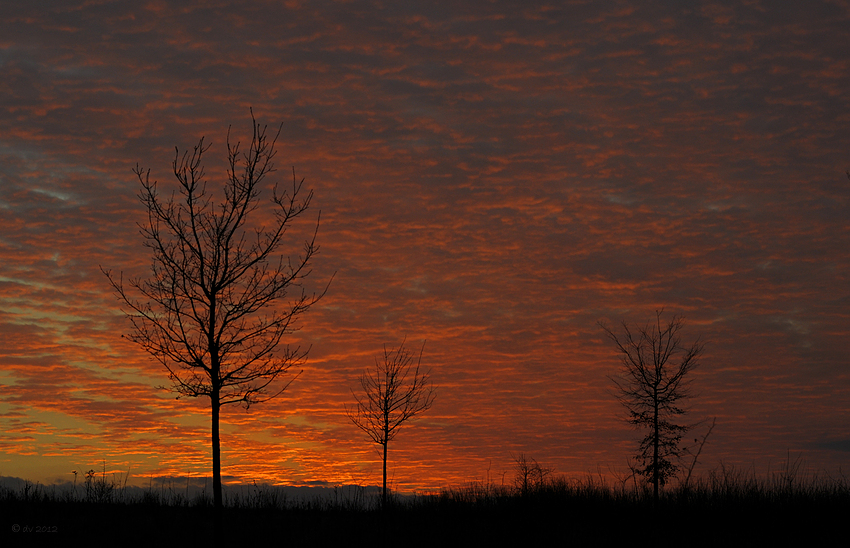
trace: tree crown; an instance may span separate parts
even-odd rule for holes
[[[270,386],[293,366],[303,363],[309,350],[282,344],[283,336],[297,331],[296,319],[326,293],[308,295],[300,282],[310,274],[310,262],[319,250],[316,240],[319,222],[296,259],[279,254],[289,228],[309,207],[314,193],[302,190],[304,180],[297,180],[293,169],[292,187],[279,194],[278,185],[273,185],[271,202],[275,221],[269,226],[248,227],[249,216],[259,207],[262,183],[274,170],[275,145],[280,131],[269,139],[266,126],[258,124],[252,114],[253,135],[247,151],[241,152],[239,142],[233,144],[227,131],[228,170],[221,203],[214,203],[208,192],[202,158],[209,148],[202,137],[190,153],[177,150],[171,167],[178,182],[179,199],[174,192],[164,199],[149,171],[136,166],[134,171],[142,186],[138,197],[147,210],[147,221],[139,226],[146,247],[152,252],[151,277],[125,280],[104,271],[126,309],[134,329],[128,338],[141,346],[167,368],[174,390],[181,396],[218,398],[219,404],[240,403],[247,407],[275,396],[284,390],[288,383],[269,394]]]
[[[401,425],[418,414],[430,408],[435,398],[435,390],[430,381],[430,372],[420,370],[424,342],[414,366],[414,355],[403,343],[397,348],[388,348],[385,344],[382,359],[375,358],[375,369],[364,372],[359,379],[363,395],[352,393],[356,401],[354,409],[346,408],[346,412],[351,421],[362,430],[376,443],[385,445],[394,438]]]

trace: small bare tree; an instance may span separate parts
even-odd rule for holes
[[[526,496],[530,493],[540,490],[546,486],[547,478],[552,474],[553,469],[541,467],[534,458],[528,457],[522,452],[518,456],[514,457],[515,467],[515,473],[514,484],[522,496]]]
[[[383,478],[382,503],[386,507],[388,497],[387,486],[387,463],[388,443],[394,439],[401,425],[432,406],[435,396],[435,391],[430,381],[429,372],[420,371],[424,342],[414,367],[413,362],[414,355],[404,346],[404,342],[395,350],[384,345],[383,359],[375,358],[375,369],[371,371],[367,370],[359,379],[363,394],[359,396],[352,391],[357,404],[352,408],[346,407],[346,413],[352,422],[367,434],[373,442],[382,446],[383,452]]]
[[[631,328],[623,321],[623,335],[619,336],[603,323],[599,324],[615,345],[622,361],[623,367],[619,375],[611,378],[616,386],[617,397],[628,412],[628,422],[640,429],[646,429],[647,433],[641,442],[637,457],[641,464],[635,471],[652,482],[654,502],[658,502],[659,490],[676,472],[678,467],[671,459],[679,456],[679,442],[689,426],[675,423],[675,418],[685,413],[679,402],[689,396],[686,377],[697,365],[704,348],[698,340],[688,347],[682,345],[679,333],[685,323],[681,317],[675,315],[665,326],[661,318],[663,310],[658,310],[655,323]]]
[[[325,294],[307,294],[300,283],[310,272],[309,263],[319,250],[316,241],[319,220],[295,261],[279,254],[288,227],[309,208],[313,193],[302,191],[303,180],[297,181],[293,170],[292,188],[279,195],[277,184],[273,189],[271,203],[274,215],[271,226],[247,226],[249,215],[259,207],[258,198],[265,179],[274,171],[275,144],[280,131],[270,140],[266,134],[267,127],[257,123],[252,114],[253,136],[248,150],[240,153],[240,143],[231,144],[229,129],[226,140],[229,163],[222,203],[214,203],[206,188],[202,157],[209,147],[202,138],[190,153],[176,151],[172,166],[181,198],[176,200],[174,193],[161,197],[156,181],[150,181],[150,170],[133,169],[141,184],[139,198],[149,215],[139,229],[152,256],[152,276],[147,279],[136,278],[127,280],[103,270],[123,304],[135,330],[128,337],[164,365],[179,397],[209,397],[211,406],[211,433],[214,504],[220,510],[222,502],[219,420],[221,406],[241,403],[245,408],[280,395],[292,381],[274,384],[293,367],[303,364],[310,350],[283,344],[284,336],[297,330],[295,321]]]

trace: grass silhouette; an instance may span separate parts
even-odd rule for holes
[[[505,546],[519,544],[666,546],[755,546],[799,544],[832,545],[844,539],[844,524],[850,505],[850,483],[847,478],[803,473],[800,461],[789,461],[779,469],[757,478],[755,471],[723,466],[682,486],[663,490],[657,508],[653,506],[652,485],[621,481],[611,484],[599,475],[576,479],[548,476],[545,481],[522,487],[475,483],[426,495],[394,496],[385,509],[381,508],[379,490],[360,487],[338,488],[311,500],[293,499],[274,486],[258,485],[227,492],[222,516],[225,526],[219,539],[214,539],[212,498],[203,491],[190,498],[178,487],[140,490],[126,487],[126,477],[110,478],[104,473],[92,475],[94,485],[73,490],[28,483],[18,488],[0,487],[1,538],[30,543],[33,535],[54,536],[57,541],[78,538],[93,544],[108,542],[134,546],[216,543],[221,544],[263,542],[270,546],[483,545]],[[91,492],[109,493],[109,497],[91,496]]]

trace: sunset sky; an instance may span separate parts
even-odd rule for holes
[[[289,343],[313,346],[303,372],[278,399],[250,408],[226,407],[222,419],[223,475],[231,482],[327,485],[380,483],[380,454],[344,414],[359,376],[386,344],[420,346],[438,392],[433,408],[404,427],[390,447],[390,483],[401,490],[430,489],[478,480],[510,481],[513,456],[523,453],[566,476],[623,471],[641,436],[623,421],[624,412],[610,391],[619,361],[598,323],[646,323],[658,308],[685,317],[683,342],[705,341],[687,421],[717,418],[698,470],[731,464],[764,473],[800,455],[810,469],[836,473],[850,469],[850,162],[850,1],[652,2],[385,2],[377,1],[197,2],[53,1],[0,4],[0,474],[50,483],[103,464],[137,478],[210,474],[208,400],[174,400],[164,367],[122,337],[132,329],[100,267],[133,276],[147,276],[152,260],[136,225],[147,217],[132,170],[138,163],[171,192],[174,147],[190,148],[206,135],[209,188],[223,182],[226,131],[245,141],[251,129],[250,107],[261,123],[282,127],[275,179],[286,183],[292,167],[316,193],[309,216],[295,226],[285,249],[296,255],[321,210],[317,256],[306,289],[319,292],[336,272],[326,297],[303,317]]]

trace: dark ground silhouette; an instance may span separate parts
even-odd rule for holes
[[[779,475],[771,481],[758,481],[733,472],[696,482],[689,490],[664,490],[657,509],[653,509],[651,487],[639,491],[605,486],[592,480],[570,482],[560,477],[522,493],[518,489],[473,485],[432,495],[397,499],[383,511],[376,495],[287,503],[259,490],[249,496],[230,499],[222,512],[223,526],[218,539],[213,538],[213,510],[210,498],[164,501],[154,494],[133,500],[103,503],[53,494],[46,488],[32,487],[28,492],[6,489],[0,497],[1,545],[30,545],[34,542],[61,545],[75,538],[92,545],[115,544],[134,546],[218,544],[284,546],[456,546],[460,545],[699,546],[833,545],[847,539],[845,524],[850,506],[850,488],[845,480],[812,483],[786,482]]]

